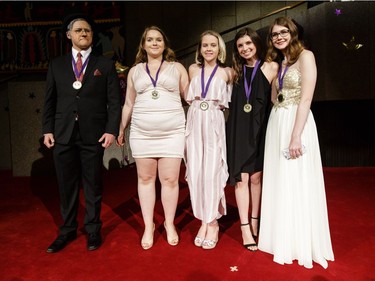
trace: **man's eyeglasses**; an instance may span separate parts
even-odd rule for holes
[[[275,40],[277,39],[279,35],[283,38],[284,38],[290,33],[289,29],[284,29],[279,32],[274,32],[270,34],[270,39]]]
[[[87,34],[91,34],[92,31],[90,29],[82,28],[78,28],[74,30],[73,31],[77,34],[82,34],[83,32]]]

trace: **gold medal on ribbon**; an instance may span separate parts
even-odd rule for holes
[[[279,103],[282,103],[284,100],[284,95],[280,93],[280,94],[277,95],[277,99]]]
[[[201,110],[206,111],[209,107],[208,103],[204,101],[200,103],[200,106]]]
[[[283,83],[284,77],[286,73],[288,70],[289,66],[287,65],[285,68],[283,73],[281,73],[282,67],[280,64],[278,75],[279,91],[278,89],[279,94],[277,95],[277,99],[279,103],[282,103],[285,99],[284,95],[281,92],[283,88]]]
[[[162,60],[156,74],[156,78],[154,80],[150,73],[150,71],[148,67],[148,63],[146,63],[146,71],[149,76],[152,83],[154,87],[154,89],[151,93],[151,98],[155,100],[159,98],[159,94],[157,90],[156,89],[158,77],[160,71],[164,60],[163,58]]]
[[[72,84],[73,88],[77,90],[81,88],[82,87],[82,83],[81,82],[77,80],[78,81],[76,81]]]
[[[248,113],[251,112],[252,108],[251,104],[247,103],[248,104],[245,104],[243,108],[244,112]]]
[[[158,99],[159,98],[159,94],[157,90],[153,90],[151,93],[152,99]]]

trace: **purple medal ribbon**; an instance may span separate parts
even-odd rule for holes
[[[260,62],[260,60],[257,60],[255,66],[253,70],[249,84],[247,83],[246,74],[246,65],[243,65],[244,84],[246,96],[247,98],[247,103],[249,102],[251,93],[252,86],[252,82],[258,69]]]
[[[282,65],[280,65],[280,68],[278,72],[278,79],[279,87],[279,91],[281,91],[283,87],[283,83],[284,77],[289,67],[288,64],[285,68],[283,74],[281,74],[282,69]]]
[[[161,62],[161,63],[157,71],[155,79],[153,79],[150,73],[150,71],[148,67],[148,63],[146,63],[146,71],[150,78],[155,89],[156,87],[156,86],[158,78],[159,73],[161,69],[161,67],[164,61],[164,58]]]
[[[80,77],[87,65],[89,60],[89,56],[86,60],[82,66],[81,70],[79,71],[78,71],[76,63],[72,55],[72,59],[73,69],[77,80],[79,80]]]
[[[201,97],[204,98],[205,98],[208,91],[208,89],[212,79],[214,76],[217,70],[219,65],[217,63],[213,70],[210,76],[206,85],[206,87],[204,87],[204,65],[202,66],[201,75],[201,84],[202,92]]]

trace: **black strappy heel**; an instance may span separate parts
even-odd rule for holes
[[[251,249],[248,247],[257,247],[257,244],[255,243],[252,243],[248,244],[243,244],[244,247],[248,250],[254,252],[258,250],[259,249]],[[248,223],[244,224],[240,224],[241,227],[245,226],[249,226],[250,228],[250,224]],[[251,229],[250,230],[251,232]]]

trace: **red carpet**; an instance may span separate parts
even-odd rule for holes
[[[308,270],[295,264],[284,266],[273,263],[271,255],[259,251],[254,253],[245,250],[241,245],[241,235],[233,189],[228,187],[226,191],[228,207],[228,215],[220,219],[221,230],[219,243],[214,250],[208,251],[193,246],[193,239],[199,227],[191,212],[188,189],[185,183],[182,179],[180,199],[176,221],[180,234],[180,245],[173,247],[167,244],[163,223],[163,214],[159,197],[156,206],[156,221],[155,241],[152,249],[145,251],[140,247],[140,240],[143,230],[143,225],[136,190],[136,170],[133,166],[105,172],[105,190],[102,215],[104,244],[99,250],[91,252],[86,251],[86,238],[82,230],[83,208],[81,208],[79,221],[81,226],[77,239],[61,252],[56,254],[45,254],[46,247],[55,239],[60,222],[58,196],[54,177],[39,177],[13,178],[10,172],[0,172],[0,280],[7,281],[36,280],[165,280],[171,281],[210,280],[305,280],[320,281],[331,280],[366,281],[375,280],[375,221],[375,167],[359,168],[324,168],[332,241],[336,261],[330,262],[327,271],[315,263],[313,269]]]

